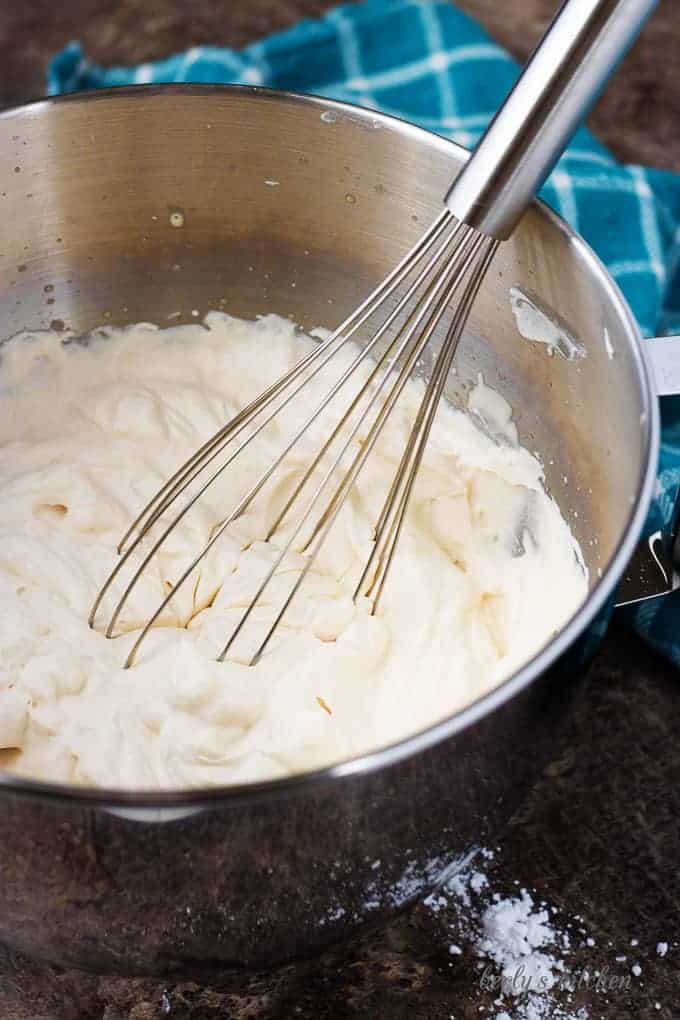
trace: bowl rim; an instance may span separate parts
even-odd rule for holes
[[[627,331],[646,416],[642,424],[644,461],[636,492],[623,533],[605,570],[582,604],[555,637],[497,687],[451,715],[407,737],[373,751],[314,770],[280,778],[223,786],[134,789],[80,786],[27,778],[0,769],[0,792],[82,806],[128,809],[132,818],[136,809],[159,809],[159,815],[175,816],[171,809],[180,809],[179,817],[209,807],[295,794],[343,779],[373,773],[400,762],[458,734],[509,701],[555,663],[582,634],[611,596],[633,553],[651,502],[656,475],[660,430],[659,406],[650,370],[641,345],[641,333],[630,308],[608,270],[586,241],[543,201],[537,199],[531,204],[566,237],[592,275],[597,276]],[[32,116],[64,106],[143,97],[155,99],[179,94],[194,97],[249,95],[259,102],[282,102],[331,112],[364,128],[379,126],[465,159],[469,152],[455,142],[395,116],[361,106],[316,95],[246,85],[226,84],[165,83],[124,86],[75,92],[42,98],[0,111],[0,120]]]

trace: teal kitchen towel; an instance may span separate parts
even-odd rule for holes
[[[101,67],[89,62],[78,42],[72,42],[51,60],[48,71],[48,91],[54,95],[77,90],[157,82],[237,82],[317,94],[378,109],[411,121],[472,148],[518,75],[518,65],[476,22],[450,4],[436,0],[369,0],[336,8],[317,21],[303,21],[238,51],[204,45],[140,67]],[[645,335],[680,331],[680,175],[640,166],[621,165],[587,129],[579,130],[542,191],[542,195],[596,250],[623,291]],[[657,488],[648,524],[652,531],[668,518],[680,481],[680,413],[675,402],[665,409],[663,438]],[[631,613],[636,629],[680,666],[680,595],[644,603]]]

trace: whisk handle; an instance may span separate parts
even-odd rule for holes
[[[507,238],[525,209],[542,184],[618,63],[634,40],[658,0],[566,0],[514,86],[446,196],[446,205],[459,220],[499,240]]]

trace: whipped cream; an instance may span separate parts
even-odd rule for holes
[[[202,322],[162,329],[150,324],[97,330],[86,342],[57,333],[22,334],[0,348],[0,766],[21,774],[72,783],[137,788],[164,788],[247,782],[308,770],[384,746],[448,716],[495,687],[547,643],[578,607],[587,593],[587,576],[576,542],[553,500],[545,493],[539,460],[520,445],[507,403],[480,381],[471,397],[469,415],[443,404],[438,412],[378,614],[350,598],[371,547],[371,535],[424,389],[419,379],[409,383],[303,585],[257,665],[246,665],[305,562],[295,548],[249,621],[230,660],[218,663],[217,655],[292,529],[287,520],[268,543],[263,538],[339,415],[337,402],[328,407],[247,511],[233,523],[156,622],[131,669],[122,666],[140,629],[212,533],[357,352],[344,349],[206,492],[152,561],[121,615],[113,641],[102,634],[116,599],[108,598],[92,631],[86,622],[92,601],[116,561],[115,546],[141,507],[194,450],[315,343],[286,320],[270,315],[248,323],[214,311]]]

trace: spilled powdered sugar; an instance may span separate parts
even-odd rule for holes
[[[536,903],[528,890],[521,887],[516,895],[504,897],[493,890],[482,867],[495,856],[492,851],[483,850],[468,858],[461,869],[439,890],[424,901],[427,908],[436,913],[450,906],[453,899],[462,907],[456,938],[448,948],[451,955],[462,955],[463,951],[458,942],[466,943],[478,958],[481,988],[496,993],[490,1012],[480,1005],[480,1014],[495,1020],[588,1020],[588,1009],[573,1002],[576,983],[568,972],[567,959],[572,940],[567,930],[555,922],[555,909],[544,903]]]
[[[632,954],[621,953],[612,940],[605,944],[589,935],[582,916],[565,914],[516,882],[510,895],[496,890],[494,872],[499,862],[494,851],[479,848],[464,858],[451,878],[424,901],[424,906],[439,918],[451,958],[449,966],[473,966],[478,974],[479,1002],[474,1004],[475,1014],[486,1020],[599,1020],[598,1002],[614,1004],[637,989],[644,990],[645,958],[663,959],[677,952],[677,942],[657,941],[647,948],[635,937],[628,940]],[[590,956],[593,966],[583,966],[584,951]],[[656,1013],[664,1009],[661,1002],[652,1002]],[[461,1020],[463,1014],[453,1011],[450,1020]],[[594,948],[599,962],[592,958]],[[465,963],[454,963],[460,956]]]
[[[482,934],[477,944],[478,953],[496,964],[500,972],[502,987],[507,987],[513,995],[521,994],[524,989],[549,990],[556,984],[559,972],[564,971],[564,965],[553,953],[545,950],[557,943],[557,934],[551,925],[548,912],[544,909],[536,909],[532,898],[526,890],[522,890],[519,897],[508,899],[500,899],[497,894],[482,916]]]

